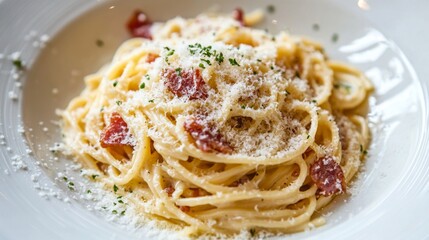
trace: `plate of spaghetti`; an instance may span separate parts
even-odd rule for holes
[[[429,199],[427,129],[428,73],[421,63],[424,48],[422,39],[409,40],[423,49],[416,53],[403,45],[402,31],[413,33],[414,27],[389,27],[383,21],[391,16],[380,4],[364,1],[341,3],[334,1],[315,3],[311,1],[196,2],[184,0],[172,8],[170,1],[81,1],[56,3],[42,11],[34,21],[22,21],[6,26],[15,10],[22,19],[30,19],[25,13],[43,5],[44,0],[26,5],[6,0],[0,3],[1,22],[12,34],[0,40],[6,47],[0,51],[2,117],[0,121],[1,185],[5,203],[0,208],[11,220],[1,219],[3,238],[86,239],[228,239],[397,238],[423,239],[428,236],[427,225],[428,217],[420,210]],[[30,231],[16,232],[21,223],[31,223]],[[392,7],[399,10],[403,3],[395,2]]]

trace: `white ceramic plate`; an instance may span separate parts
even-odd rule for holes
[[[57,175],[71,161],[52,154],[49,150],[60,138],[58,128],[53,122],[57,120],[55,109],[65,107],[68,101],[83,89],[82,77],[95,71],[108,61],[119,44],[128,37],[124,24],[134,9],[142,9],[155,20],[164,20],[178,15],[189,17],[216,7],[222,12],[229,12],[237,6],[250,10],[275,5],[275,12],[268,15],[260,27],[275,32],[286,28],[294,34],[306,35],[323,43],[332,58],[348,62],[363,70],[374,83],[377,91],[372,98],[370,118],[373,135],[369,156],[354,186],[353,196],[339,198],[323,212],[332,212],[326,225],[312,231],[290,235],[295,239],[429,239],[429,155],[428,107],[429,71],[427,61],[429,34],[427,29],[429,2],[424,0],[390,1],[373,0],[361,1],[327,0],[321,1],[303,0],[271,1],[199,1],[185,0],[179,1],[157,0],[138,1],[40,0],[0,0],[0,87],[0,239],[133,239],[163,238],[167,235],[146,226],[132,231],[120,224],[107,221],[102,213],[88,211],[87,202],[77,198]],[[18,50],[26,68],[21,76],[16,76],[10,55]],[[79,182],[78,174],[71,172],[69,176]],[[337,33],[339,37],[337,42],[332,42],[332,36]],[[97,39],[104,42],[102,48],[96,45]],[[40,46],[50,36],[45,48]],[[319,31],[314,29],[314,24],[319,24]]]

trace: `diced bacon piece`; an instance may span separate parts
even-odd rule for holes
[[[186,120],[184,124],[185,129],[191,136],[195,141],[196,144],[199,149],[205,152],[210,152],[215,151],[223,153],[231,153],[233,150],[231,146],[224,140],[222,135],[212,126],[211,126],[202,120],[202,116],[197,117],[191,117]]]
[[[205,191],[203,189],[197,188],[190,188],[190,189],[192,192],[192,197],[198,197],[203,196],[205,195]]]
[[[169,195],[167,196],[171,197],[175,190],[174,187],[168,186],[170,187],[167,187],[163,190]]]
[[[155,61],[159,56],[158,54],[153,53],[149,53],[147,56],[146,61],[147,63],[151,63]]]
[[[346,185],[343,172],[340,165],[334,160],[332,156],[327,156],[317,159],[315,163],[311,165],[310,170],[311,179],[313,180],[318,188],[318,195],[329,196],[338,193],[342,193],[346,191]]]
[[[177,71],[171,68],[164,71],[164,76],[166,77],[165,84],[168,89],[178,97],[187,96],[189,100],[201,99],[205,100],[208,96],[206,83],[204,81],[202,77],[199,69],[193,70],[185,70]]]
[[[190,207],[188,206],[179,206],[179,209],[184,212],[189,212],[190,211]]]
[[[240,8],[236,8],[233,12],[233,18],[241,24],[241,26],[245,26],[244,17],[244,11]]]
[[[106,127],[104,129],[100,136],[100,143],[102,148],[112,147],[129,146],[134,147],[133,139],[129,131],[127,123],[123,119],[119,113],[113,112],[110,118],[110,124]]]
[[[128,30],[133,37],[140,37],[148,39],[152,39],[151,26],[152,28],[152,21],[148,18],[146,14],[139,10],[136,10],[133,14],[129,19],[127,23],[127,26]]]

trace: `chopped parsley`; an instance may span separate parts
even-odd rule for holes
[[[20,59],[16,59],[12,61],[12,63],[15,67],[17,70],[22,70],[24,69],[24,65],[22,61]]]
[[[316,100],[312,100],[313,103],[317,103],[317,101]]]
[[[102,39],[97,39],[96,41],[96,45],[99,47],[103,47],[104,45],[104,41],[100,40]]]
[[[165,62],[168,64],[170,64],[168,60],[168,57],[173,55],[175,52],[175,50],[173,49],[168,48],[170,47],[164,47],[164,49],[166,49],[168,51],[165,58]]]
[[[273,5],[268,5],[266,11],[267,9],[267,12],[272,14],[273,13],[275,12],[275,6]]]
[[[315,23],[316,24],[313,24],[312,28],[314,31],[318,31],[320,28],[319,24]]]
[[[88,189],[86,192],[88,194],[92,193],[91,190]]]
[[[74,185],[75,187],[75,184],[73,182],[69,181],[70,180],[66,177],[63,177],[63,180],[67,182],[67,185],[69,189],[70,190],[74,191],[75,189]]]
[[[338,41],[339,37],[340,36],[336,33],[334,33],[331,38],[331,40],[334,44],[335,43]]]
[[[119,107],[122,103],[122,101],[118,100],[117,102],[116,100],[116,103]]]
[[[104,107],[103,105],[100,109],[100,112],[103,112],[104,111]]]
[[[113,87],[116,87],[118,83],[118,81],[114,81],[113,83]]]
[[[261,59],[257,59],[257,62],[262,62],[262,60]]]
[[[145,76],[146,80],[150,80],[150,77],[147,73]]]
[[[205,69],[205,67],[203,63],[200,63],[199,66],[200,68]]]
[[[311,138],[310,137],[310,135],[307,135],[307,139]]]
[[[249,231],[250,234],[253,238],[255,236],[256,232],[257,231],[253,228],[252,227]]]
[[[201,58],[200,60],[204,62],[208,65],[211,66],[211,62],[209,60]]]
[[[144,89],[145,88],[145,84],[146,83],[142,82],[139,87],[140,89]]]
[[[229,61],[232,66],[241,66],[237,63],[236,59],[232,58],[229,58]]]
[[[183,68],[176,68],[175,71],[177,75],[181,77],[182,69]]]
[[[207,65],[211,65],[211,63],[209,59],[205,59],[208,58],[210,58],[214,56],[216,62],[217,61],[220,65],[224,60],[224,56],[222,52],[219,52],[215,50],[214,51],[212,46],[204,46],[199,43],[194,43],[196,44],[192,44],[188,45],[188,49],[191,55],[194,55],[198,53],[207,58],[201,58],[201,61],[205,62]]]
[[[247,107],[244,105],[242,105],[241,108],[244,109]]]
[[[223,53],[221,52],[219,53],[215,56],[215,60],[220,64],[223,63],[224,59]]]
[[[114,184],[113,189],[115,193],[118,191],[118,186],[117,188],[116,184]]]
[[[154,99],[152,99],[148,101],[151,103],[154,103]]]
[[[364,149],[362,144],[361,146],[360,144],[360,150],[361,154],[366,155],[368,153],[367,150]]]
[[[123,215],[121,216],[125,215],[126,210],[122,210],[124,211],[121,211],[120,215]]]
[[[175,50],[173,49],[174,50],[170,50],[167,52],[167,56],[172,56],[174,54]]]
[[[100,175],[94,174],[90,176],[92,177],[93,181],[94,180]]]
[[[117,214],[118,213],[117,210],[112,210],[113,215],[114,214]]]
[[[123,200],[119,199],[121,200],[118,200],[118,203],[124,204]]]

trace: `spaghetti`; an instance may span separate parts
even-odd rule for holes
[[[243,26],[243,21],[221,16],[201,15],[194,19],[177,18],[151,26],[150,39],[134,38],[123,43],[109,64],[96,73],[85,78],[86,87],[80,96],[74,98],[62,113],[64,138],[67,147],[89,168],[100,172],[100,180],[109,188],[119,186],[119,191],[144,214],[168,222],[189,234],[235,234],[244,229],[252,231],[289,232],[301,231],[311,225],[320,226],[325,219],[314,216],[315,211],[327,204],[337,195],[344,192],[359,167],[370,138],[364,107],[372,86],[360,71],[346,65],[328,60],[321,46],[309,40],[282,33],[274,36],[262,31]]]

